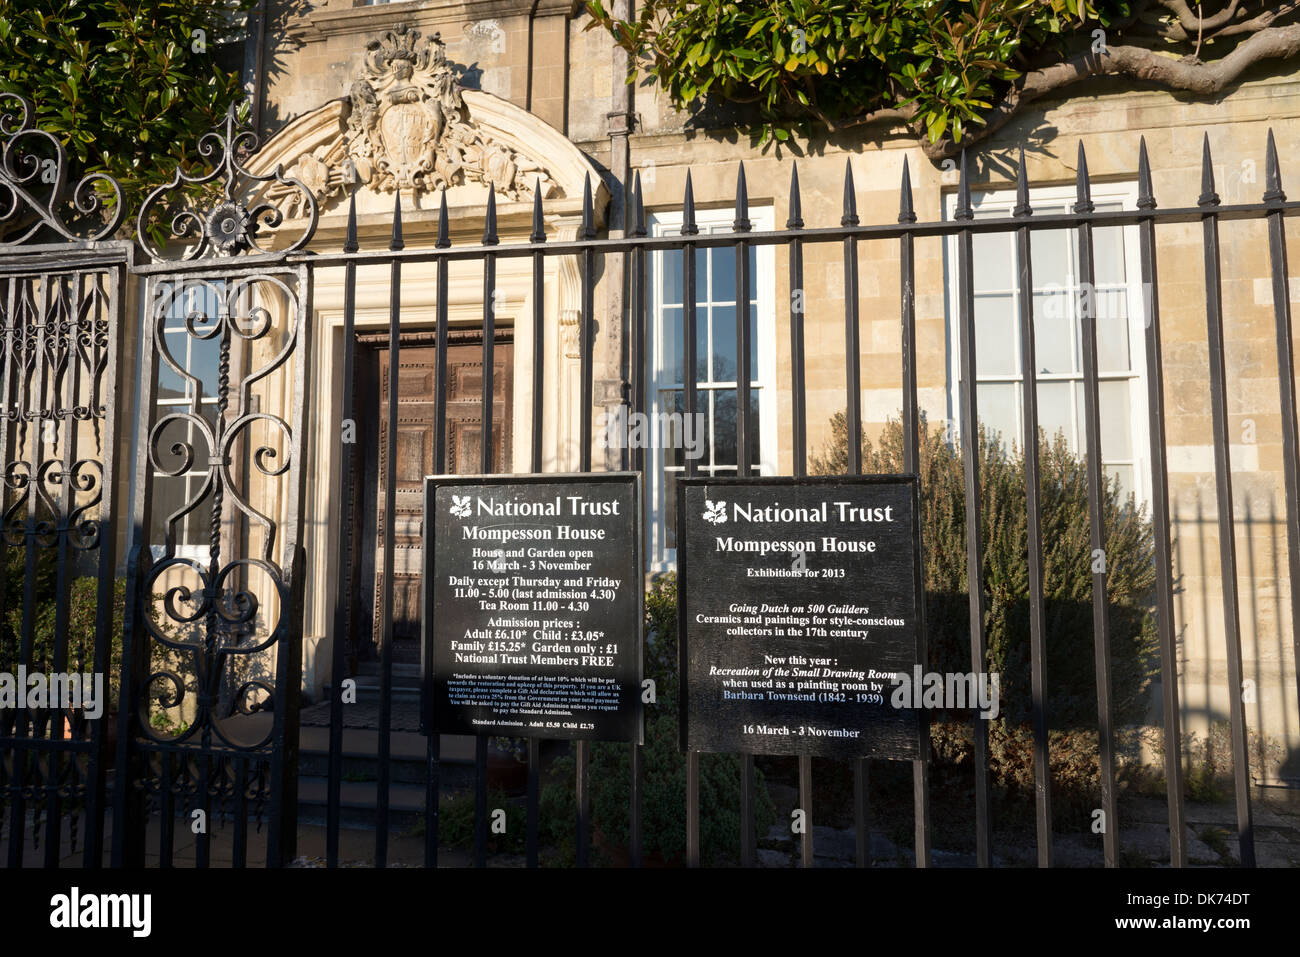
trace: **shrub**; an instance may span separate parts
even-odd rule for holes
[[[678,746],[677,588],[675,575],[669,574],[655,579],[646,597],[645,676],[655,682],[657,703],[647,705],[641,779],[642,845],[645,856],[671,865],[683,862],[685,853],[686,761]],[[702,861],[716,865],[737,859],[740,837],[740,798],[741,760],[738,755],[700,755],[700,837]],[[599,743],[592,745],[589,769],[592,788],[591,822],[594,845],[603,849],[603,858],[612,859],[627,845],[631,774],[630,749],[621,743]],[[560,849],[563,862],[571,859],[576,810],[572,782],[575,763],[568,755],[552,764],[541,798],[543,839]],[[761,771],[756,771],[756,829],[760,837],[775,823],[775,811]]]
[[[39,548],[36,554],[34,581],[34,609],[31,669],[41,671],[54,670],[57,577],[55,549]],[[84,574],[71,580],[69,590],[65,670],[92,671],[94,664],[95,628],[98,605],[98,578]],[[14,672],[20,664],[26,560],[26,548],[0,545],[4,550],[6,580],[0,606],[0,671]],[[125,580],[117,577],[114,582],[113,601],[114,615],[110,631],[110,644],[106,678],[108,711],[116,708],[118,678],[120,674]],[[74,562],[75,556],[69,555],[68,562]]]
[[[57,556],[54,548],[37,548],[34,572],[34,607],[31,670],[46,672],[54,670],[57,616]],[[95,633],[98,608],[98,577],[84,574],[73,577],[69,585],[67,631],[64,646],[68,660],[64,670],[92,672],[95,660]],[[0,599],[0,671],[14,673],[21,662],[25,581],[27,573],[26,548],[4,545],[5,583]],[[117,711],[122,659],[126,579],[120,576],[113,579],[112,614],[105,679],[106,713]],[[185,654],[151,641],[151,671],[170,671],[182,677],[188,697],[197,694],[197,678]],[[151,725],[160,731],[173,732],[185,725],[176,723],[159,701],[160,691],[155,687],[150,707]],[[173,635],[178,633],[162,609],[160,595],[153,595],[145,607],[157,627]],[[75,576],[75,556],[69,556]]]
[[[1086,466],[1060,438],[1040,438],[1039,450],[1047,662],[1048,717],[1053,727],[1096,730],[1097,715],[1092,612],[1092,558]],[[989,670],[1000,674],[1001,718],[1014,725],[1031,721],[1026,489],[1024,457],[980,431],[981,526],[985,545],[983,569]],[[965,495],[962,453],[922,420],[919,438],[927,638],[930,668],[942,672],[970,671]],[[1158,644],[1154,616],[1155,571],[1151,525],[1143,510],[1121,497],[1117,483],[1110,481],[1102,494],[1112,665],[1113,718],[1118,725],[1139,722],[1147,711],[1146,693],[1158,669]],[[899,473],[903,472],[903,429],[898,422],[888,422],[877,445],[863,437],[862,458],[865,472]],[[839,412],[832,418],[830,442],[809,468],[815,474],[843,474],[847,467],[846,417]]]
[[[1085,820],[1100,785],[1092,607],[1091,549],[1086,466],[1058,436],[1052,441],[1040,436],[1039,456],[1043,554],[1047,709],[1050,773],[1058,818]],[[1000,675],[1000,713],[988,726],[990,777],[1004,799],[1022,804],[1033,799],[1034,783],[1028,592],[1026,477],[1023,456],[980,429],[981,526],[985,545],[983,571],[986,605],[987,669]],[[918,437],[928,668],[941,673],[971,671],[963,457],[940,430],[930,430],[922,420]],[[1158,645],[1153,606],[1155,572],[1151,526],[1143,510],[1121,497],[1117,483],[1108,482],[1103,494],[1111,654],[1113,722],[1118,729],[1141,722],[1148,708],[1147,691],[1158,670]],[[932,782],[938,793],[965,799],[974,738],[968,716],[933,714],[931,737],[935,765]],[[862,459],[865,472],[903,472],[903,429],[898,422],[888,422],[877,443],[862,441]],[[815,475],[847,472],[847,423],[842,413],[832,417],[830,441],[809,468]]]

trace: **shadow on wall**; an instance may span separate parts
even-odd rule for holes
[[[1043,549],[1047,720],[1053,732],[1088,735],[1095,750],[1098,721],[1094,659],[1091,546],[1086,467],[1060,437],[1042,438],[1039,449]],[[1000,673],[1001,715],[1008,735],[1028,734],[1033,721],[1024,457],[981,430],[980,465],[988,669]],[[1162,748],[1159,645],[1155,611],[1156,573],[1151,522],[1144,507],[1136,507],[1112,481],[1103,496],[1112,663],[1112,719],[1117,730],[1148,754]],[[1257,781],[1292,777],[1300,765],[1300,749],[1295,748],[1294,675],[1288,668],[1281,576],[1285,560],[1285,531],[1271,508],[1267,519],[1256,519],[1248,507],[1236,516],[1255,547],[1237,553],[1244,582],[1241,608],[1245,677],[1254,680],[1247,706],[1252,769]],[[941,429],[930,430],[922,420],[919,441],[929,668],[940,673],[965,673],[971,669],[963,456]],[[1182,573],[1192,558],[1199,569],[1218,546],[1197,529],[1214,521],[1184,519],[1174,511],[1175,619],[1177,627],[1184,762],[1200,761],[1228,712],[1223,638],[1204,640],[1222,618],[1222,600],[1197,578]],[[863,472],[903,472],[902,426],[891,420],[876,443],[862,438]],[[829,443],[809,462],[812,474],[844,474],[847,470],[847,425],[843,412],[831,417]]]
[[[1297,708],[1296,665],[1287,622],[1290,616],[1287,547],[1285,522],[1270,494],[1265,515],[1249,497],[1234,512],[1239,609],[1238,615],[1242,652],[1243,697],[1249,734],[1252,779],[1272,783],[1300,784],[1300,715]],[[1207,516],[1199,500],[1193,508],[1172,503],[1174,561],[1179,568],[1204,570],[1199,576],[1184,575],[1184,586],[1175,594],[1175,618],[1179,625],[1178,660],[1183,731],[1207,748],[1229,719],[1227,648],[1224,626],[1225,609],[1220,577],[1218,517]]]

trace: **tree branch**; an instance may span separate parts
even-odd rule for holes
[[[1240,4],[1240,0],[1233,0],[1220,12],[1208,17],[1204,17],[1192,12],[1185,0],[1156,0],[1159,5],[1176,14],[1179,23],[1189,34],[1200,30],[1210,31],[1229,23],[1235,18]]]
[[[1292,2],[1283,3],[1272,9],[1263,11],[1258,15],[1251,19],[1229,24],[1207,35],[1207,39],[1226,37],[1259,32],[1270,27],[1279,20],[1286,17],[1300,9],[1300,0],[1292,0]]]
[[[1221,59],[1209,64],[1187,58],[1179,59],[1137,46],[1110,46],[1102,53],[1088,51],[1063,62],[1028,73],[1019,78],[997,106],[985,116],[985,124],[964,135],[959,143],[945,137],[936,142],[925,140],[920,145],[929,159],[938,161],[956,154],[962,149],[987,138],[1009,121],[1015,113],[1034,101],[1088,78],[1096,76],[1124,76],[1171,90],[1209,96],[1220,92],[1236,80],[1250,67],[1265,60],[1290,58],[1300,53],[1300,25],[1269,28],[1254,34]]]

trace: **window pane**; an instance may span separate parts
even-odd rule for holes
[[[760,429],[761,423],[759,409],[759,395],[757,391],[751,391],[750,398],[750,405],[747,428],[748,442],[747,441],[749,460],[754,474],[759,474],[761,462],[760,453]]]
[[[1099,289],[1096,296],[1097,322],[1097,341],[1099,370],[1103,372],[1116,372],[1127,371],[1131,368],[1130,349],[1130,338],[1125,289]]]
[[[1004,448],[1008,448],[1013,444],[1020,445],[1017,409],[1019,386],[1014,383],[980,383],[978,387],[977,402],[980,421],[990,439],[996,434],[1000,436]]]
[[[676,509],[677,479],[682,475],[679,470],[665,471],[663,485],[664,505],[662,517],[664,546],[668,549],[676,549]]]
[[[187,398],[186,380],[169,365],[166,359],[160,354],[157,361],[158,369],[158,379],[157,400],[161,402]],[[179,366],[184,369],[186,364],[185,342],[186,336],[164,335],[164,342],[168,356]]]
[[[736,297],[736,279],[735,260],[736,252],[734,247],[719,247],[708,250],[712,266],[711,283],[709,294],[713,302],[735,301]],[[751,270],[751,285],[753,281],[753,275]]]
[[[210,541],[210,519],[212,514],[211,495],[207,494],[185,517],[184,544],[192,546],[207,546]],[[191,476],[186,477],[187,484],[185,493],[189,499],[199,495],[204,485],[204,476]]]
[[[736,423],[736,392],[733,388],[725,390],[711,390],[710,394],[713,400],[713,452],[712,465],[735,465],[737,460]]]
[[[220,356],[220,334],[206,340],[190,337],[190,356],[187,371],[199,380],[201,395],[206,398],[217,398],[218,367]],[[178,348],[173,354],[179,359],[181,354]]]
[[[660,253],[662,260],[662,274],[661,301],[666,304],[682,304],[682,252],[678,248]]]
[[[1037,391],[1038,399],[1037,413],[1039,429],[1044,433],[1049,443],[1054,441],[1058,432],[1062,433],[1065,442],[1072,448],[1074,443],[1071,421],[1071,409],[1070,405],[1072,384],[1068,382],[1039,383]]]
[[[1093,229],[1094,247],[1094,277],[1097,284],[1121,284],[1125,282],[1123,227],[1114,226]],[[1113,204],[1112,208],[1118,208],[1118,204]]]
[[[171,477],[163,475],[155,475],[153,482],[152,499],[151,505],[152,511],[150,526],[150,543],[156,545],[162,545],[166,543],[167,518],[182,507],[186,499],[186,481],[184,477]],[[175,531],[179,542],[184,533],[179,523]]]
[[[977,375],[1017,374],[1019,370],[1013,301],[1011,295],[994,295],[975,298],[976,351]]]
[[[667,307],[662,310],[661,320],[660,371],[658,378],[661,384],[674,384],[683,382],[683,338],[682,329],[683,319],[681,307]]]
[[[696,300],[697,304],[703,304],[709,301],[708,249],[698,247],[695,251],[695,268]]]
[[[697,307],[695,319],[696,361],[696,381],[708,381],[710,368],[709,351],[710,311],[707,305]],[[683,357],[683,369],[685,361]]]
[[[1102,430],[1101,440],[1103,461],[1132,458],[1130,396],[1131,380],[1119,380],[1103,381],[1099,383]]]
[[[712,332],[713,336],[712,382],[733,382],[737,380],[736,310],[734,306],[712,306],[711,313]],[[758,376],[757,305],[749,306],[749,371],[751,383],[757,383]]]
[[[1077,371],[1071,349],[1069,330],[1070,325],[1068,296],[1063,292],[1053,293],[1036,293],[1034,299],[1035,359],[1038,373],[1069,373]]]
[[[736,381],[737,374],[736,310],[734,306],[715,306],[710,309],[713,335],[712,380],[717,381]]]
[[[1099,390],[1101,433],[1102,462],[1113,459],[1128,460],[1132,458],[1130,399],[1131,379],[1100,381]],[[1084,428],[1086,417],[1083,382],[1075,382],[1076,393],[1079,453],[1086,453],[1086,435]]]
[[[683,458],[684,438],[682,434],[682,424],[681,412],[684,399],[681,390],[674,391],[660,391],[656,412],[667,419],[662,427],[657,426],[665,441],[664,458],[665,467],[681,467],[684,463]],[[673,412],[678,415],[669,417]]]
[[[751,301],[749,308],[749,332],[750,336],[749,365],[751,384],[757,384],[759,378],[758,357],[758,339],[757,304]]]
[[[1014,286],[1013,249],[1009,233],[986,233],[972,235],[974,288],[976,292],[1009,290]]]
[[[1121,505],[1125,503],[1135,494],[1134,468],[1130,465],[1107,465],[1104,469],[1106,475],[1109,480],[1118,482]]]
[[[1059,290],[1064,289],[1067,283],[1068,241],[1066,232],[1062,230],[1047,230],[1031,232],[1031,255],[1032,277],[1035,289]],[[1035,212],[1047,212],[1036,208]]]

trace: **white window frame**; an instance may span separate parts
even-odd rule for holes
[[[1130,433],[1134,490],[1139,508],[1150,503],[1152,494],[1144,317],[1147,313],[1141,279],[1138,226],[1124,226],[1124,290],[1129,328],[1130,371],[1126,373],[1099,373],[1099,382],[1130,379]],[[948,384],[949,420],[954,441],[960,441],[960,407],[961,360],[957,322],[960,310],[956,270],[958,238],[951,236],[945,241],[945,277],[949,366]],[[1091,198],[1096,205],[1120,203],[1124,209],[1136,209],[1137,187],[1135,182],[1092,183]],[[1017,201],[1014,188],[973,193],[972,204],[976,212],[994,212],[1009,218]],[[1073,205],[1078,196],[1075,186],[1037,187],[1030,190],[1030,206],[1038,213],[1047,205]],[[1016,407],[1015,447],[1023,446],[1023,393]],[[1077,291],[1077,247],[1076,255],[1067,257],[1067,287]],[[954,221],[958,197],[955,192],[944,195],[944,216],[946,221]],[[1023,370],[1017,375],[979,375],[979,382],[1023,382]],[[1081,373],[1039,374],[1038,381],[1081,381]],[[1017,367],[1020,362],[1020,329],[1018,321],[1014,322],[1014,342],[1007,347],[1014,350]],[[1012,289],[1012,307],[1018,318],[1019,290]],[[1014,256],[1015,232],[1009,231],[1004,234]],[[1077,455],[1084,453],[1084,439],[1077,437]],[[1082,410],[1076,411],[1073,422],[1085,418]],[[1115,464],[1130,464],[1127,459]]]
[[[170,355],[185,369],[193,373],[193,355],[195,340],[185,327],[185,317],[190,309],[194,309],[194,295],[201,287],[214,297],[206,306],[218,313],[221,307],[214,293],[206,287],[190,286],[184,299],[177,299],[163,322],[162,336],[168,344]],[[192,512],[181,518],[176,530],[175,558],[204,561],[209,554],[211,543],[207,540],[192,542],[186,537],[186,526],[196,513]],[[196,448],[196,461],[190,470],[177,476],[170,476],[156,470],[152,470],[152,481],[183,481],[185,485],[185,501],[189,502],[192,484],[202,481],[208,474],[207,470],[199,465],[199,459],[203,458],[203,448]],[[159,418],[177,411],[190,413],[195,407],[194,396],[188,394],[184,397],[167,399],[155,398]],[[215,393],[199,397],[198,407],[216,409],[218,398]],[[154,560],[161,558],[166,548],[165,540],[150,543]],[[193,424],[187,424],[188,441],[194,444],[197,431]],[[157,359],[160,377],[164,370],[171,370],[160,355]],[[150,521],[166,522],[167,515],[157,514],[156,509]],[[170,347],[177,342],[182,342],[185,350],[181,354]],[[186,380],[187,391],[194,387]],[[202,513],[201,504],[196,512]]]
[[[773,245],[755,245],[756,268],[750,278],[752,293],[757,302],[755,341],[758,367],[751,371],[759,406],[759,461],[755,463],[755,474],[777,474],[777,414],[776,345],[774,301],[775,253]],[[645,537],[647,570],[655,574],[676,569],[676,548],[667,548],[664,522],[667,488],[664,466],[664,450],[654,444],[647,451],[648,478]],[[665,367],[662,354],[663,280],[664,252],[656,251],[650,255],[649,322],[646,339],[647,410],[652,416],[660,412],[659,390],[678,384],[666,382],[660,371]],[[731,207],[696,211],[696,221],[702,235],[711,232],[730,233],[736,215]],[[682,217],[680,210],[648,214],[648,229],[653,236],[680,236]],[[773,230],[774,216],[773,206],[752,207],[748,213],[755,232]]]

